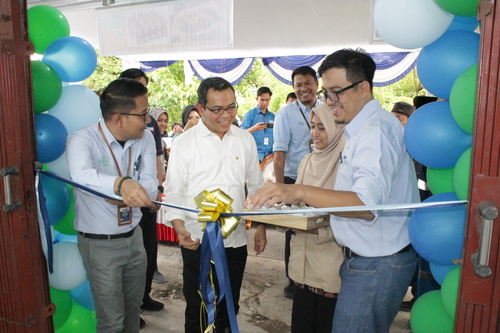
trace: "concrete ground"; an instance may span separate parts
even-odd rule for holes
[[[248,230],[249,248],[249,254],[240,299],[240,311],[237,318],[240,331],[246,333],[281,333],[290,332],[292,301],[284,297],[283,288],[288,284],[284,272],[284,263],[283,259],[284,247],[284,234],[272,226],[268,226],[267,238],[268,242],[266,249],[261,255],[255,256],[253,250],[253,230]],[[177,244],[159,244],[158,263],[159,269],[167,278],[167,282],[159,284],[153,283],[152,297],[164,303],[165,307],[162,311],[156,312],[143,311],[142,317],[147,323],[140,333],[179,333],[183,332],[185,302],[182,293],[182,261],[180,251]],[[409,324],[409,313],[400,311],[391,328],[390,333],[406,333],[411,332]]]

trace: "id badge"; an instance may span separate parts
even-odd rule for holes
[[[268,145],[269,143],[269,139],[270,138],[266,137],[264,139],[264,145]]]
[[[130,207],[126,206],[119,206],[117,207],[118,213],[118,226],[120,226],[127,225],[132,223],[132,211]]]
[[[309,140],[309,144],[310,152],[312,153],[314,150],[314,142],[311,138],[311,140]]]

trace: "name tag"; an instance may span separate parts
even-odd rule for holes
[[[118,226],[120,226],[127,225],[132,223],[132,211],[130,207],[126,206],[118,206],[117,211],[118,209]]]
[[[268,145],[269,143],[269,139],[270,138],[266,137],[264,139],[264,145]]]

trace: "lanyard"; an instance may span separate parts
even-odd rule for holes
[[[118,173],[120,177],[123,177],[121,171],[120,167],[114,154],[105,136],[101,127],[101,125],[100,123],[98,124],[99,130],[107,146],[111,153],[117,169]],[[131,164],[132,156],[132,147],[130,147],[129,150],[129,158],[127,170],[127,177],[130,173]]]
[[[311,130],[309,122],[306,118],[303,111],[302,110],[299,103],[296,100],[296,103],[305,121],[307,126],[308,126],[309,130]]]

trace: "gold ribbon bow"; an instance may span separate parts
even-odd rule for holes
[[[239,223],[241,217],[220,217],[220,213],[232,213],[232,207],[233,199],[220,189],[217,189],[210,192],[205,190],[195,197],[194,200],[198,209],[202,210],[198,215],[198,221],[202,223],[202,231],[204,231],[207,222],[214,222],[218,220],[221,226],[221,230],[223,238],[226,238],[235,230]]]

